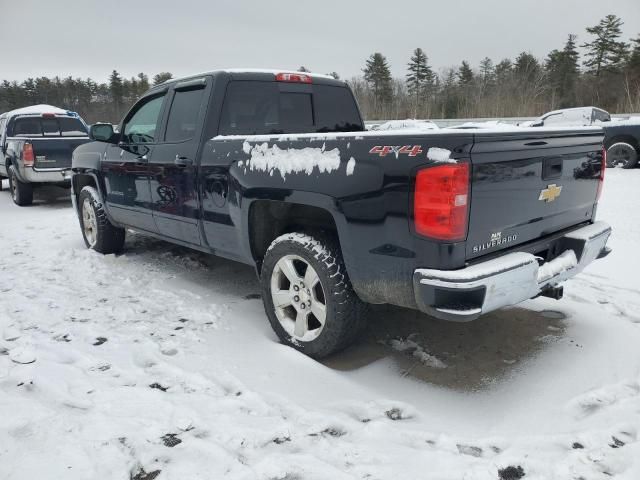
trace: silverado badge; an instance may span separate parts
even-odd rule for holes
[[[489,241],[472,247],[473,253],[478,253],[488,249],[512,243],[516,241],[519,236],[515,233],[508,235],[502,235],[502,232],[494,232],[496,233],[491,233]]]
[[[562,190],[562,186],[558,186],[555,184],[549,184],[546,189],[541,190],[538,200],[548,203],[553,201],[560,196]]]

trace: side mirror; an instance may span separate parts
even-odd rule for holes
[[[89,136],[91,140],[111,143],[113,142],[114,130],[112,125],[107,123],[98,123],[90,126],[89,132]]]
[[[535,121],[530,125],[533,127],[540,127],[544,125],[544,122],[542,121]]]

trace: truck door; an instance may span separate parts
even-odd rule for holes
[[[151,232],[157,232],[152,213],[149,179],[149,160],[155,147],[157,133],[166,94],[166,91],[140,100],[132,109],[123,122],[121,140],[117,145],[108,144],[102,163],[102,169],[105,180],[106,200],[112,218],[117,222]]]
[[[192,244],[200,245],[199,223],[200,215],[196,164],[202,128],[206,111],[210,82],[206,77],[177,83],[169,94],[166,127],[162,133],[162,139],[155,145],[150,160],[150,189],[154,220],[160,234]]]

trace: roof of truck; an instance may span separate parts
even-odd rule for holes
[[[20,115],[39,115],[47,113],[52,114],[58,115],[79,116],[74,112],[68,111],[51,105],[43,104],[35,105],[16,109],[0,114],[0,117],[12,117]]]
[[[193,74],[186,76],[177,78],[173,78],[151,88],[153,90],[160,86],[172,83],[194,79],[208,75],[213,75],[221,73],[235,74],[258,75],[270,74],[275,75],[284,73],[285,74],[307,75],[313,79],[320,79],[324,81],[332,81],[338,83],[345,84],[345,80],[336,79],[330,75],[311,72],[304,72],[287,69],[271,69],[249,68],[222,68],[215,70]]]

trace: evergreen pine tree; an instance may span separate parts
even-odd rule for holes
[[[392,79],[390,69],[386,59],[382,54],[376,52],[370,56],[363,71],[365,80],[373,90],[374,102],[374,108],[377,114],[382,113],[382,109],[392,100]]]
[[[496,72],[493,61],[489,57],[485,57],[480,63],[480,73],[484,86],[492,86],[495,82],[496,76]]]
[[[626,68],[628,73],[635,79],[640,81],[640,33],[637,38],[631,40],[631,51],[627,63]]]
[[[149,83],[149,77],[145,74],[141,72],[137,76],[137,82],[138,88],[137,95],[139,96],[141,95],[148,90],[150,86]]]
[[[495,70],[496,82],[500,85],[504,85],[511,77],[513,73],[513,64],[511,60],[507,58],[505,58],[496,65]]]
[[[173,75],[171,73],[167,72],[161,72],[157,74],[156,74],[153,79],[153,85],[155,86],[165,82],[172,79]]]
[[[608,15],[596,25],[585,29],[588,33],[595,36],[593,40],[582,45],[582,47],[587,49],[586,58],[584,64],[587,68],[588,73],[598,76],[604,71],[613,72],[617,72],[621,70],[628,53],[628,45],[624,42],[618,40],[622,36],[621,27],[624,21],[615,15]]]
[[[458,70],[458,80],[461,86],[466,86],[470,85],[473,81],[474,77],[473,72],[468,62],[464,60]]]
[[[577,36],[570,34],[562,51],[554,50],[548,54],[545,67],[548,77],[548,81],[554,97],[553,102],[553,108],[566,108],[575,105],[575,91],[576,85],[579,75],[579,67],[578,62],[579,56],[575,41]]]
[[[124,89],[122,78],[121,78],[119,73],[115,70],[113,70],[109,78],[109,90],[111,98],[112,106],[112,114],[115,118],[119,118],[123,109]]]
[[[428,63],[428,57],[420,47],[415,49],[408,65],[408,73],[406,76],[406,83],[408,92],[412,99],[413,107],[413,117],[418,116],[418,112],[422,112],[422,107],[427,99],[430,95],[434,85],[435,79],[435,75]]]
[[[522,52],[516,59],[514,66],[514,73],[519,81],[529,82],[534,80],[539,74],[541,70],[540,62],[529,52]]]

